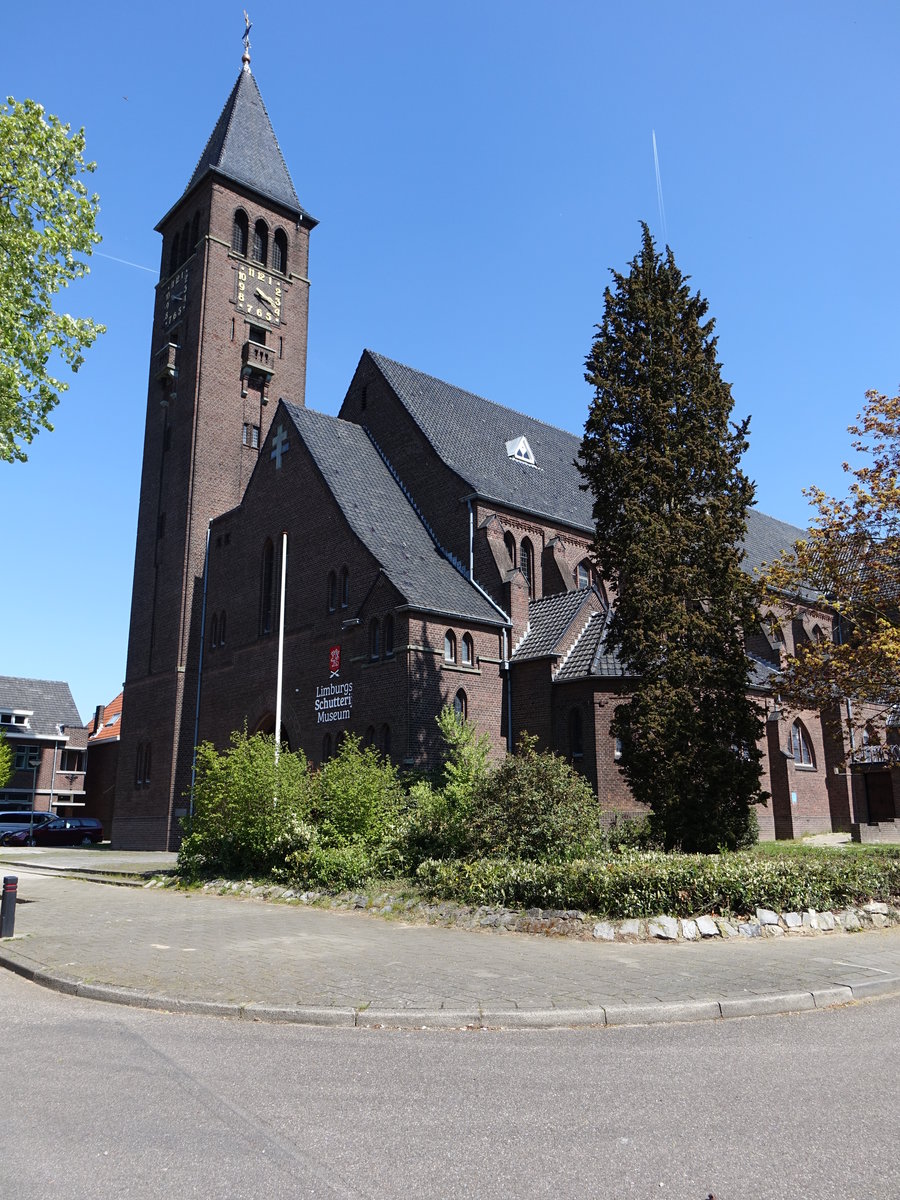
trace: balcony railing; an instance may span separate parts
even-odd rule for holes
[[[264,376],[267,381],[274,375],[276,358],[274,350],[256,342],[248,340],[242,347],[242,361],[245,367],[249,369],[252,374],[258,374]]]

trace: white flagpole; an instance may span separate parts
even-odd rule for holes
[[[279,627],[275,731],[275,762],[276,768],[279,760],[281,737],[284,639],[287,544],[288,536],[287,531],[282,532],[281,577]]]

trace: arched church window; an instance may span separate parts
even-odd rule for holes
[[[190,233],[190,223],[186,222],[183,229],[182,236],[181,259],[182,262],[186,261],[192,253],[193,248],[191,244]]]
[[[474,664],[474,645],[473,640],[470,634],[466,632],[463,636],[461,643],[461,665],[471,668]]]
[[[383,629],[383,645],[385,658],[394,655],[394,622],[392,614],[389,614],[385,617]]]
[[[369,630],[369,641],[370,659],[375,660],[380,659],[381,649],[380,624],[378,618],[372,618]]]
[[[591,565],[587,559],[580,561],[576,569],[576,581],[578,589],[586,588],[590,586],[592,582],[592,574]]]
[[[169,274],[175,273],[179,264],[180,242],[180,235],[176,232],[172,240],[170,248],[169,267]]]
[[[248,232],[249,224],[247,214],[241,208],[235,211],[233,224],[232,239],[232,250],[237,253],[246,256],[248,244]]]
[[[527,582],[529,594],[534,599],[535,593],[534,566],[534,553],[531,541],[525,537],[520,544],[519,566],[522,574]]]
[[[793,723],[791,730],[791,751],[795,764],[799,766],[813,767],[815,765],[807,732],[799,719]]]
[[[252,257],[256,262],[266,265],[268,254],[268,229],[266,223],[260,219],[256,222],[253,233],[253,242]]]
[[[454,712],[458,720],[462,721],[467,719],[467,697],[464,689],[459,689],[454,698],[453,704]]]
[[[457,656],[457,643],[455,634],[452,630],[448,630],[445,634],[444,643],[444,661],[448,663],[455,663]]]
[[[284,274],[287,272],[287,241],[286,236],[283,230],[279,228],[275,231],[273,242],[272,261],[271,265],[274,270]]]
[[[510,569],[516,566],[516,544],[515,539],[511,532],[507,531],[504,536],[504,542],[508,556]]]
[[[274,546],[271,539],[267,539],[263,549],[261,570],[260,613],[259,631],[261,635],[271,634],[273,628],[274,608]]]
[[[200,213],[198,210],[194,215],[192,222],[190,245],[191,253],[195,252],[200,235]]]

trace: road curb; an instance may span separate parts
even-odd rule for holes
[[[894,976],[816,990],[749,996],[729,999],[629,1005],[625,1004],[565,1009],[424,1009],[299,1006],[293,1007],[254,1002],[239,1003],[187,998],[85,980],[48,970],[6,945],[0,951],[0,966],[44,988],[85,999],[177,1014],[211,1016],[260,1022],[310,1026],[370,1029],[536,1029],[635,1026],[715,1020],[792,1013],[844,1006],[858,1000],[900,994],[900,978]]]

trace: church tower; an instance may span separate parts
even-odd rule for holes
[[[316,222],[301,206],[250,66],[249,42],[246,38],[242,69],[184,193],[155,228],[162,236],[161,265],[154,312],[130,628],[112,838],[120,848],[176,849],[180,838],[180,819],[187,811],[194,743],[205,555],[209,520],[239,504],[280,397],[304,404],[307,345],[309,235]]]

